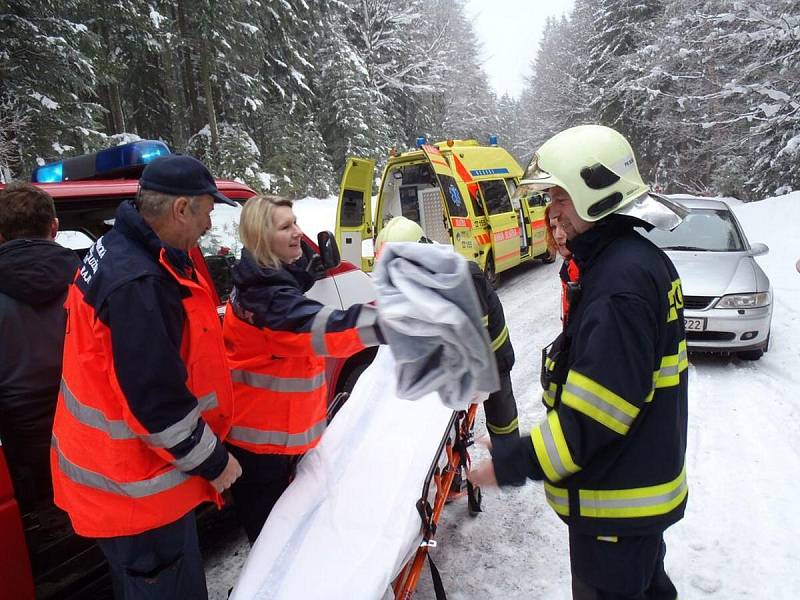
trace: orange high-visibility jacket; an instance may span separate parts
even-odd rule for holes
[[[231,423],[232,394],[219,321],[207,282],[194,273],[184,253],[186,271],[174,267],[168,253],[131,205],[123,205],[117,213],[115,228],[95,243],[70,289],[65,306],[68,312],[62,381],[56,412],[51,448],[55,503],[69,513],[75,532],[86,537],[110,537],[137,534],[175,521],[204,501],[222,502],[209,482],[224,469],[228,454],[220,440],[227,434]],[[158,308],[159,296],[176,293],[177,318],[169,319]],[[177,337],[172,344],[161,332],[176,327]]]
[[[377,311],[370,305],[355,305],[346,310],[337,310],[305,297],[302,293],[314,283],[301,268],[291,265],[277,270],[260,267],[245,249],[240,263],[234,269],[235,289],[227,306],[223,328],[235,399],[234,421],[227,441],[250,452],[292,455],[302,454],[317,444],[326,427],[327,387],[325,379],[325,356],[346,357],[381,341],[376,322]]]

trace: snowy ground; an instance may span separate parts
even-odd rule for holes
[[[677,585],[682,600],[795,599],[800,593],[800,513],[797,509],[800,472],[800,348],[800,277],[794,266],[800,254],[797,232],[800,219],[800,191],[789,195],[734,207],[750,241],[768,243],[771,253],[757,259],[773,282],[775,300],[771,350],[757,363],[734,359],[691,355],[688,467],[690,492],[686,518],[667,531],[666,568]],[[468,517],[465,500],[446,506],[437,537],[440,546],[432,552],[451,600],[482,598],[568,600],[570,585],[566,529],[547,504],[540,484],[530,483],[521,489],[484,490],[483,513],[475,518]],[[540,351],[559,330],[557,264],[521,266],[501,279],[500,292],[517,358],[512,377],[523,428],[528,429],[543,416],[538,379]],[[242,535],[232,535],[207,558],[207,577],[212,600],[225,599],[248,551]],[[335,199],[306,199],[295,204],[300,224],[312,238],[318,230],[334,228]],[[429,576],[424,575],[415,598],[434,598]],[[486,431],[481,412],[475,434]]]

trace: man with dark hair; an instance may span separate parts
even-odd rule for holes
[[[28,183],[15,182],[0,190],[0,341],[0,434],[19,505],[23,514],[52,503],[52,487],[49,465],[50,438],[60,380],[65,323],[64,301],[68,285],[76,274],[79,263],[76,253],[53,242],[59,227],[51,195]]]

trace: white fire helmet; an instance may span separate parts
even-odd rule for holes
[[[654,194],[641,178],[632,148],[624,136],[610,128],[598,125],[583,125],[570,128],[557,134],[544,143],[534,155],[524,174],[516,193],[521,199],[534,191],[542,191],[557,186],[563,188],[569,195],[579,216],[589,222],[597,221],[612,213],[632,216],[660,229],[671,230],[679,225],[688,212],[682,205],[660,195]]]

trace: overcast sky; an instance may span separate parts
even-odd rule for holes
[[[574,0],[467,0],[467,15],[474,18],[474,25],[479,38],[483,45],[483,64],[491,85],[499,97],[506,93],[517,98],[521,92],[525,77],[528,73],[530,62],[535,55],[547,16],[560,16],[572,10]]]

